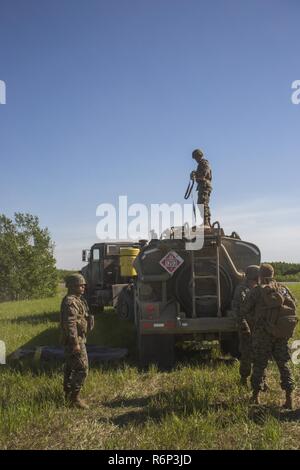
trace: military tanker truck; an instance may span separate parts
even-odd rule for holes
[[[175,343],[177,339],[195,338],[202,340],[219,340],[222,351],[237,357],[238,352],[237,322],[231,307],[231,303],[235,287],[243,278],[247,266],[260,263],[260,250],[254,244],[244,241],[234,232],[229,236],[225,234],[219,223],[215,222],[211,227],[206,227],[204,231],[204,244],[200,250],[186,250],[187,239],[183,238],[154,239],[142,247],[133,264],[137,274],[135,281],[125,286],[118,298],[117,310],[120,316],[133,319],[136,328],[140,363],[143,367],[153,363],[163,368],[172,367],[175,357]],[[190,242],[195,241],[191,237]]]

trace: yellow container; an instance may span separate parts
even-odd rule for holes
[[[137,275],[136,271],[133,266],[133,262],[138,254],[139,254],[139,248],[122,248],[121,246],[120,251],[120,268],[121,276],[126,277],[132,277]]]

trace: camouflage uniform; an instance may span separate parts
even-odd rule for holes
[[[88,358],[85,345],[89,322],[89,311],[87,303],[83,297],[74,295],[66,295],[62,301],[61,308],[61,322],[63,342],[65,350],[64,386],[65,394],[71,393],[75,394],[79,392],[88,374]],[[76,345],[80,345],[80,352],[74,354],[73,350]]]
[[[241,356],[240,359],[240,374],[242,379],[246,379],[250,376],[253,359],[252,343],[252,339],[250,334],[245,334],[242,327],[243,323],[245,319],[241,312],[241,306],[250,290],[247,284],[247,281],[245,280],[238,285],[235,290],[234,295],[232,302],[232,308],[236,314],[238,326],[239,342],[239,348]]]
[[[198,156],[201,156],[201,158],[198,162],[197,170],[194,172],[192,172],[192,175],[195,179],[197,183],[197,187],[198,195],[197,204],[203,204],[204,208],[204,225],[210,225],[211,214],[209,204],[212,187],[211,180],[212,182],[212,174],[210,166],[208,160],[204,159],[202,151],[197,149],[192,153],[194,159]]]
[[[252,342],[254,358],[253,371],[251,378],[252,387],[254,392],[258,392],[263,389],[263,377],[269,360],[272,356],[276,362],[280,373],[282,389],[291,393],[294,387],[294,383],[289,365],[290,356],[288,346],[288,341],[283,338],[276,338],[267,330],[265,314],[266,311],[263,299],[263,286],[258,285],[251,291],[245,300],[241,308],[242,314],[246,317],[249,324],[252,324]],[[273,281],[271,286],[276,288],[282,294],[285,288]]]

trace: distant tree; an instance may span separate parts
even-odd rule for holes
[[[15,213],[13,220],[0,213],[0,301],[37,298],[42,297],[51,296],[55,294],[57,285],[57,275],[53,253],[54,246],[47,228],[40,228],[38,217],[29,214]]]

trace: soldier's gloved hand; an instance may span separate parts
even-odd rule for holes
[[[94,317],[93,315],[89,315],[88,320],[88,330],[91,331],[94,329],[95,322]]]
[[[73,347],[72,352],[74,354],[79,354],[81,350],[80,346],[79,344],[75,344]]]
[[[190,175],[190,179],[193,180],[196,176],[196,171],[192,171]]]
[[[246,335],[250,335],[251,333],[249,326],[246,320],[243,320],[241,325],[241,329],[242,333]]]

